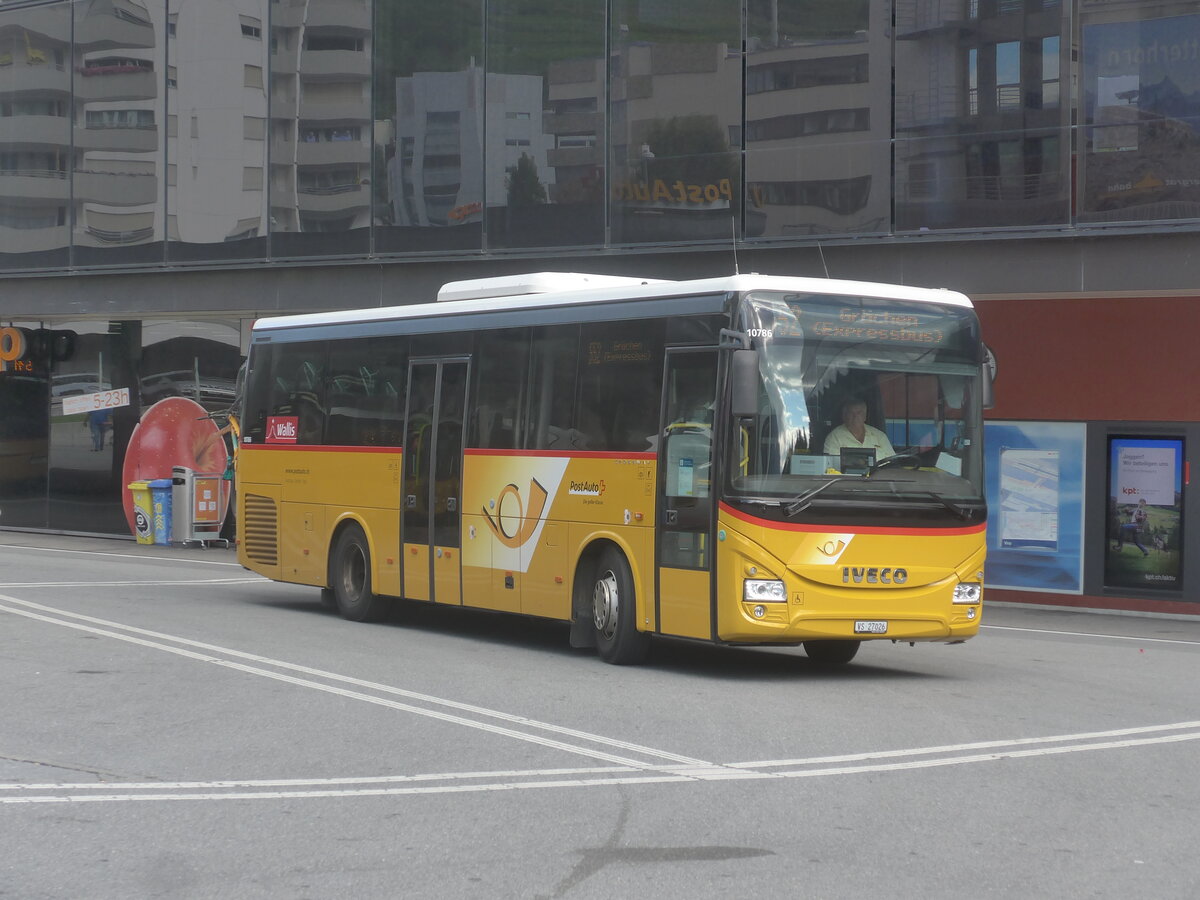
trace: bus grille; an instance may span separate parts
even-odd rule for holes
[[[247,557],[261,564],[274,566],[278,564],[278,516],[275,503],[271,498],[247,493],[245,497],[244,518],[241,539]]]

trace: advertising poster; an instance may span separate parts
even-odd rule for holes
[[[1189,15],[1090,25],[1082,28],[1084,96],[1088,143],[1084,159],[1080,217],[1088,222],[1145,218],[1153,208],[1161,218],[1200,216],[1200,181],[1193,161],[1200,148],[1200,55],[1195,51],[1200,34],[1200,16]]]
[[[1114,437],[1109,442],[1107,546],[1105,560],[1105,586],[1179,590],[1182,572],[1182,526],[1183,440]]]
[[[986,495],[989,508],[987,586],[1032,591],[1081,594],[1082,590],[1083,491],[1085,470],[1085,425],[1075,423],[1015,422],[986,422],[985,427]]]

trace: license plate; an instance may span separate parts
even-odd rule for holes
[[[876,621],[878,620],[866,621],[861,620],[854,623],[854,633],[859,634],[886,634],[888,623],[885,621]]]

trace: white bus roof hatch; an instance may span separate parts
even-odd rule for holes
[[[611,287],[644,285],[664,283],[664,279],[657,279],[561,272],[542,272],[511,276],[504,276],[448,282],[438,291],[437,301],[468,300],[578,291]]]

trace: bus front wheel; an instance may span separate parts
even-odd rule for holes
[[[335,602],[340,614],[346,619],[359,622],[382,621],[390,611],[388,601],[372,592],[370,552],[365,535],[358,526],[349,525],[340,533],[335,543],[330,566],[330,581]]]
[[[803,646],[806,654],[815,664],[822,666],[830,666],[843,665],[850,662],[856,656],[862,641],[850,640],[815,640],[803,642]]]
[[[595,572],[591,608],[598,654],[606,662],[618,665],[637,664],[645,660],[648,653],[650,638],[648,634],[637,630],[635,592],[633,578],[628,563],[622,553],[614,547],[607,547],[600,556]]]

